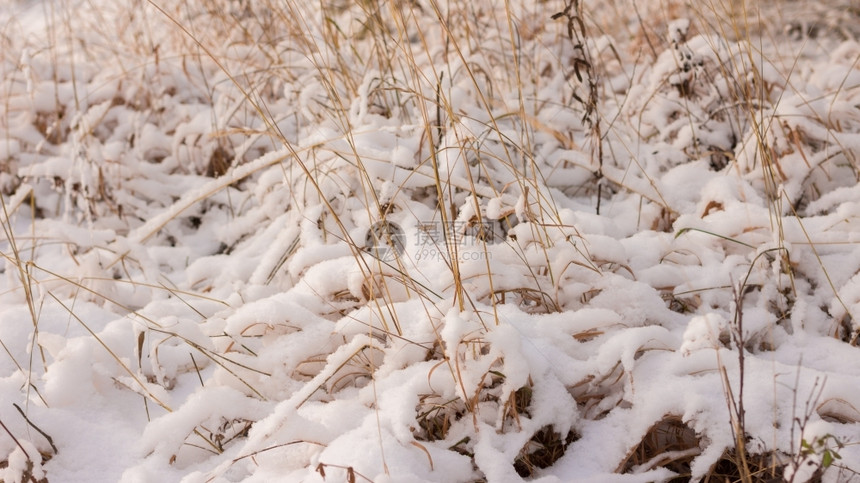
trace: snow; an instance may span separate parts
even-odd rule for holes
[[[860,472],[860,278],[858,158],[860,151],[860,20],[850,2],[759,1],[746,20],[681,2],[583,2],[588,35],[568,30],[563,2],[295,2],[63,1],[13,0],[0,7],[0,227],[0,481],[110,481],[639,482],[706,477],[735,450],[738,401],[743,394],[744,442],[752,462],[761,454],[786,481],[846,481]],[[598,96],[593,112],[586,108],[592,79]]]

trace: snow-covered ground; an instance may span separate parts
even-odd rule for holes
[[[252,1],[12,0],[0,7],[0,225],[0,481],[263,481],[487,482],[656,481],[685,479],[860,481],[860,10],[853,1],[606,2],[400,1]]]

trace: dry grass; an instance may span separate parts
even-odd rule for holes
[[[597,215],[610,214],[624,194],[641,200],[637,221],[643,230],[712,236],[725,252],[751,257],[748,275],[773,272],[780,290],[771,302],[787,326],[800,283],[831,291],[845,312],[832,334],[855,346],[860,332],[801,220],[826,192],[855,184],[860,176],[855,151],[833,134],[849,132],[850,112],[818,117],[813,98],[794,106],[804,115],[780,111],[784,98],[803,95],[792,82],[801,53],[766,60],[764,44],[797,34],[812,39],[828,25],[849,36],[854,28],[828,16],[806,24],[768,19],[771,2],[607,2],[594,6],[578,0],[490,8],[459,0],[445,3],[378,0],[315,3],[207,1],[198,7],[154,1],[126,16],[95,10],[86,22],[65,4],[49,4],[48,44],[28,57],[10,50],[3,56],[4,69],[22,68],[4,82],[3,134],[21,144],[19,152],[0,161],[4,173],[33,172],[0,177],[4,253],[33,321],[31,361],[12,360],[27,375],[46,372],[50,360],[39,341],[40,303],[56,303],[94,339],[127,378],[119,384],[165,411],[174,411],[158,397],[183,374],[214,368],[255,399],[278,399],[272,369],[258,366],[264,337],[310,332],[310,322],[247,320],[227,328],[206,325],[207,346],[145,314],[146,297],[180,298],[202,326],[215,319],[218,309],[196,309],[198,302],[234,309],[245,301],[208,296],[223,280],[208,272],[182,290],[166,284],[146,246],[172,247],[191,241],[194,230],[224,220],[244,220],[209,255],[253,256],[259,265],[242,282],[285,291],[305,282],[326,307],[306,317],[318,325],[354,317],[365,333],[314,338],[308,353],[284,364],[284,378],[308,384],[296,406],[375,384],[378,369],[403,345],[424,352],[423,362],[446,374],[452,391],[421,393],[415,412],[414,442],[444,442],[450,450],[473,457],[473,440],[450,438],[455,425],[477,425],[478,414],[498,413],[496,427],[521,431],[520,418],[530,418],[532,380],[508,382],[505,359],[486,338],[501,322],[498,308],[509,303],[530,314],[557,314],[587,306],[603,289],[572,287],[610,274],[636,280],[636,271],[623,261],[590,254],[588,240],[571,221],[563,196],[575,196]],[[681,215],[660,175],[680,164],[702,161],[707,170],[741,177],[766,197],[768,226],[745,226],[739,233],[713,233],[677,226]],[[737,308],[733,341],[741,372],[722,378],[736,439],[705,479],[755,482],[778,475],[776,459],[753,454],[745,447],[743,302],[749,288],[763,287],[745,279],[742,287],[708,287]],[[684,421],[671,414],[654,423],[617,468],[621,474],[665,467],[685,479],[704,442]],[[23,239],[8,220],[29,204],[33,227],[40,217],[111,227],[116,237],[87,247],[64,241],[72,263],[59,269],[43,266],[37,253],[56,241],[33,232]],[[623,404],[629,374],[620,359],[612,370],[590,375],[567,387],[583,418],[596,422]],[[77,298],[92,300],[138,322],[135,366],[75,312]],[[579,434],[545,425],[536,430],[512,464],[520,476],[531,477],[558,461]],[[254,421],[230,418],[198,425],[183,444],[219,454],[246,437]],[[315,245],[332,245],[351,256],[358,276],[334,288],[313,286]],[[444,267],[444,284],[431,279],[407,239],[423,229],[416,224],[433,224],[432,251]],[[418,300],[433,338],[412,340],[396,304]],[[671,310],[687,314],[704,310],[700,294],[660,288]],[[32,109],[22,102],[44,71],[56,89],[51,107]],[[442,334],[450,309],[474,318],[475,328],[453,340]],[[159,356],[179,345],[189,349],[191,365],[168,371]],[[820,413],[836,420],[857,422],[850,403],[830,399]],[[59,153],[67,155],[74,176],[35,164]],[[794,246],[806,241],[818,266],[793,264]],[[259,232],[284,221],[272,206],[294,216],[295,232]],[[613,329],[587,326],[572,337],[586,345]],[[727,210],[726,202],[704,199],[701,219]],[[805,240],[787,240],[785,221],[797,217]],[[90,27],[102,43],[64,42]],[[320,463],[316,471],[342,469],[350,480],[365,478],[352,468]],[[641,73],[629,66],[641,63],[663,66],[673,57],[672,68]],[[652,144],[669,151],[666,162],[641,150]],[[170,185],[170,177],[194,179],[190,192]],[[93,59],[107,57],[118,67],[99,73]],[[812,269],[820,269],[829,287],[810,282]],[[195,106],[173,120],[167,111],[177,106]],[[840,86],[828,94],[834,103],[851,86]],[[18,122],[28,127],[29,139],[12,131]],[[779,64],[785,70],[773,74],[765,64]],[[382,156],[402,145],[394,160]],[[755,349],[770,347],[762,334]],[[689,17],[686,27],[672,20]]]

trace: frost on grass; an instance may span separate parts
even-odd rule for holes
[[[836,0],[803,9],[791,2],[760,2],[761,11],[720,11],[674,2],[665,5],[479,2],[215,2],[197,6],[171,1],[134,5],[118,2],[17,3],[1,8],[0,192],[3,200],[0,281],[0,479],[7,481],[74,480],[179,481],[648,481],[711,477],[740,479],[753,473],[793,481],[846,479],[857,474],[859,407],[857,352],[860,287],[857,231],[860,74],[856,8]]]

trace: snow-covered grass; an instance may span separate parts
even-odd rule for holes
[[[379,482],[765,480],[860,480],[860,159],[860,11],[851,1],[576,1],[361,0],[356,2],[15,0],[0,8],[0,209],[0,481],[374,481]]]

